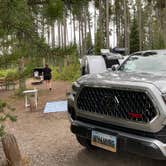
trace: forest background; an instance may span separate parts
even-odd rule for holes
[[[126,48],[126,55],[133,52],[150,49],[161,49],[166,48],[166,0],[83,0],[0,0],[0,77],[11,80],[20,80],[20,88],[25,89],[24,79],[31,76],[33,68],[38,67],[42,67],[44,62],[48,63],[53,68],[53,79],[59,79],[72,81],[79,77],[80,66],[79,65],[79,58],[86,54],[89,48],[93,48],[95,54],[99,54],[101,48],[110,48],[116,43],[116,47]]]

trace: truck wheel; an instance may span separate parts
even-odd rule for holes
[[[92,145],[91,144],[90,140],[87,139],[78,135],[76,135],[77,140],[81,145],[85,147],[89,150],[95,149],[96,148]]]

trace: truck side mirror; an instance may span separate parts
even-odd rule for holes
[[[119,64],[115,64],[117,65],[114,65],[111,67],[112,71],[116,71],[120,65]]]

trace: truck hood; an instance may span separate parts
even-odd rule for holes
[[[78,83],[81,84],[100,84],[104,84],[107,82],[109,82],[111,85],[111,82],[116,82],[122,84],[125,82],[139,82],[152,84],[158,88],[162,93],[166,93],[166,76],[164,76],[148,73],[131,73],[116,71],[118,72],[112,72],[108,71],[103,73],[97,74],[91,74],[84,76],[79,79],[78,78]]]

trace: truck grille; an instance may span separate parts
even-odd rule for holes
[[[83,87],[77,98],[77,108],[80,110],[78,111],[94,114],[105,116],[107,117],[118,118],[125,120],[148,123],[149,122],[154,118],[156,117],[157,113],[155,108],[153,104],[148,95],[144,92],[125,89],[105,88]]]

